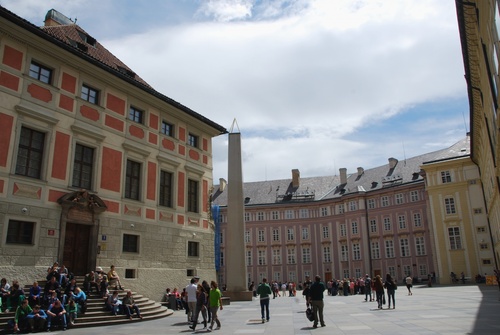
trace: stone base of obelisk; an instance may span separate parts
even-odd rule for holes
[[[252,301],[253,297],[253,292],[249,291],[224,291],[223,293],[222,291],[223,297],[229,297],[231,302],[232,301]]]

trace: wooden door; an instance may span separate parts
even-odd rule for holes
[[[68,222],[66,226],[66,232],[64,248],[63,263],[74,275],[85,275],[89,270],[89,244],[91,229],[91,225],[86,225],[70,223]]]
[[[325,272],[324,282],[326,283],[327,282],[332,280],[332,273],[330,272]]]

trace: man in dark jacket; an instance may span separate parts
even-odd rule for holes
[[[313,282],[310,288],[310,303],[312,307],[314,318],[313,328],[317,328],[318,324],[318,319],[322,327],[326,326],[324,322],[323,313],[324,303],[323,298],[323,294],[326,288],[325,284],[321,280],[320,276],[316,275],[314,283]]]

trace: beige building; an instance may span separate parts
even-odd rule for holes
[[[494,267],[491,238],[478,168],[471,160],[469,155],[461,156],[460,151],[468,152],[469,143],[465,142],[463,148],[455,147],[457,153],[456,157],[438,159],[426,162],[421,166],[425,172],[426,190],[428,195],[430,219],[432,223],[431,228],[437,272],[441,275],[440,284],[452,284],[451,273],[455,273],[459,279],[462,273],[473,282],[477,274],[482,276],[492,274]]]
[[[0,7],[0,253],[0,273],[10,281],[16,279],[24,285],[45,277],[48,266],[57,261],[64,264],[76,275],[82,275],[98,266],[108,269],[111,264],[115,265],[124,285],[158,300],[167,287],[184,287],[193,275],[215,279],[213,233],[210,216],[209,197],[212,181],[212,138],[227,131],[221,126],[155,90],[84,30],[62,14],[52,10],[47,13],[44,27],[35,26],[5,9]]]
[[[492,266],[498,269],[500,257],[500,152],[499,131],[500,127],[498,115],[499,107],[499,78],[500,46],[498,28],[500,24],[499,2],[495,0],[474,0],[468,1],[456,0],[458,23],[460,32],[465,72],[465,78],[467,83],[470,111],[471,139],[471,159],[479,167],[479,176],[483,189],[483,197],[486,206],[484,210],[487,217],[487,224],[492,235],[485,240],[494,251]]]

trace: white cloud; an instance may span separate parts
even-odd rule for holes
[[[432,0],[343,0],[217,1],[199,1],[199,7],[193,9],[193,21],[173,26],[159,21],[147,30],[137,22],[137,29],[117,37],[117,33],[100,30],[104,21],[97,21],[95,26],[81,25],[90,35],[103,34],[101,42],[157,90],[227,128],[236,117],[242,133],[245,181],[290,178],[290,169],[299,168],[302,176],[336,174],[339,167],[347,167],[349,171],[361,166],[368,168],[387,163],[387,157],[419,154],[445,147],[464,135],[462,111],[441,110],[431,118],[418,108],[444,102],[460,100],[464,109],[466,92],[454,1]],[[227,139],[222,136],[214,140],[214,179],[227,176]],[[408,126],[401,130],[387,131],[389,124],[399,117],[407,118]],[[128,10],[123,7],[105,27],[124,20]],[[69,12],[91,11],[77,3]],[[144,2],[141,9],[151,11],[151,17],[155,9]],[[36,0],[31,5],[41,6]],[[53,7],[57,1],[48,1]],[[110,11],[101,14],[112,16]]]

